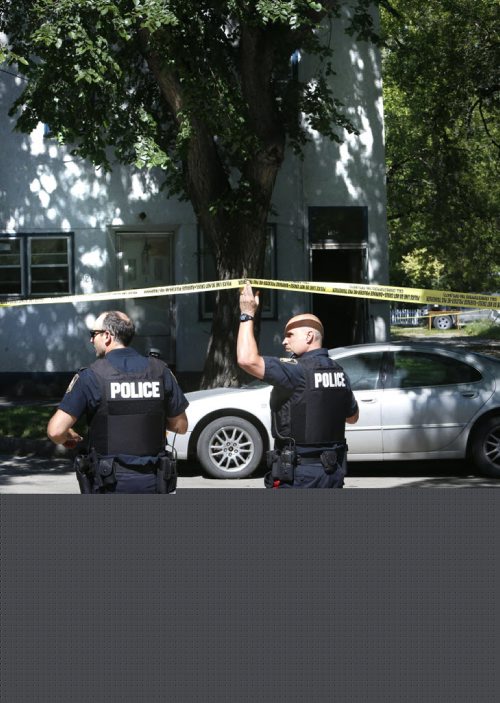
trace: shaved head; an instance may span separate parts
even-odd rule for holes
[[[320,333],[321,337],[325,336],[324,335],[324,330],[323,325],[318,317],[310,313],[302,314],[292,317],[287,323],[285,329],[285,333],[293,329],[304,327],[313,329]]]

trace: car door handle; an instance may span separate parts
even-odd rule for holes
[[[461,393],[462,396],[466,398],[474,398],[478,396],[478,393],[474,391],[465,391]]]
[[[374,403],[376,402],[376,398],[362,398],[364,399],[360,399],[362,403]]]

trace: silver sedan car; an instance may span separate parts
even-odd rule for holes
[[[376,343],[333,349],[328,352],[347,372],[360,409],[360,419],[356,425],[346,425],[346,437],[349,448],[349,461],[373,461],[439,459],[468,459],[474,472],[500,478],[500,360],[492,357],[425,343]],[[190,404],[187,410],[189,425],[188,433],[174,438],[179,460],[197,457],[207,474],[220,478],[239,478],[251,475],[263,460],[267,450],[273,447],[270,425],[269,396],[272,387],[257,381],[243,388],[223,388],[187,393]]]

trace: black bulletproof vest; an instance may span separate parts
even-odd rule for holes
[[[292,392],[286,392],[276,387],[272,389],[270,403],[275,416],[277,435],[294,438],[296,444],[303,445],[317,444],[322,445],[343,440],[345,433],[345,418],[350,415],[351,393],[350,386],[342,368],[329,357],[315,355],[311,357],[300,357],[296,360],[305,368],[305,383],[303,387]]]
[[[101,389],[101,402],[89,425],[89,445],[102,455],[114,455],[155,456],[164,450],[166,420],[164,406],[164,387],[163,376],[166,365],[158,359],[151,357],[145,370],[138,372],[124,372],[117,369],[105,358],[97,360],[90,367],[98,379]]]

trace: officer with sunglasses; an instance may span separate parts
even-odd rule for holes
[[[188,402],[168,366],[158,358],[143,356],[129,346],[135,334],[135,328],[131,319],[121,311],[111,311],[100,314],[89,337],[94,346],[97,359],[90,367],[79,371],[74,377],[56,411],[48,423],[47,435],[55,443],[74,449],[83,439],[72,427],[85,413],[89,426],[87,450],[75,459],[75,468],[82,493],[174,493],[176,484],[175,457],[165,451],[165,431],[184,434],[188,425],[186,410]]]

